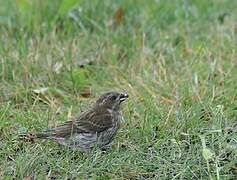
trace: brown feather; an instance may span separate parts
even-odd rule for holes
[[[94,108],[81,114],[77,119],[68,121],[54,128],[47,130],[42,133],[37,134],[36,137],[41,138],[47,138],[51,136],[62,137],[68,137],[75,133],[98,133],[103,131],[112,127],[112,118],[111,114],[105,111],[99,111]]]

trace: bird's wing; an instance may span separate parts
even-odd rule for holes
[[[44,132],[38,135],[44,138],[43,136],[47,136],[48,137],[52,136],[61,137],[66,137],[70,136],[75,133],[92,133],[101,132],[111,127],[112,127],[113,123],[112,115],[110,113],[106,112],[100,112],[91,110],[86,112],[82,113],[77,119],[68,121],[50,130]]]
[[[75,123],[77,127],[77,132],[88,132],[92,133],[101,132],[113,126],[113,118],[111,114],[107,112],[103,111],[92,111],[87,113],[86,113],[79,117],[75,122]]]

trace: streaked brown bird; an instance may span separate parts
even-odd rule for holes
[[[85,152],[89,152],[92,148],[96,146],[102,149],[106,149],[110,147],[111,143],[115,136],[119,128],[122,117],[121,110],[121,103],[128,98],[128,94],[115,92],[110,92],[103,94],[89,110],[82,113],[79,117],[72,120],[66,122],[56,127],[37,134],[34,137],[38,138],[54,140],[60,144],[72,147],[72,148],[79,149]]]

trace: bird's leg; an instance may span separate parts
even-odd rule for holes
[[[102,151],[106,151],[110,149],[112,145],[112,143],[111,143],[104,145],[101,149]]]

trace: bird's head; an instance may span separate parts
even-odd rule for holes
[[[119,110],[120,108],[121,101],[122,102],[124,101],[129,97],[128,94],[124,93],[112,92],[108,92],[100,96],[100,98],[96,101],[96,105],[99,106],[105,107],[105,108],[113,110]]]

